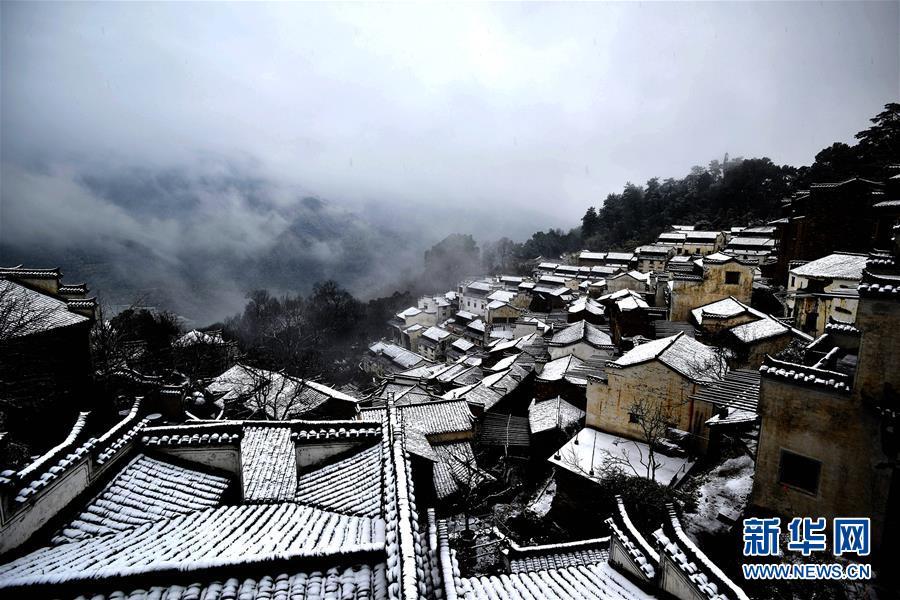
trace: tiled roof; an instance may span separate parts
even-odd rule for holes
[[[422,336],[436,342],[441,342],[452,334],[450,332],[435,326],[430,327],[422,333]]]
[[[742,303],[731,297],[730,297],[693,309],[691,312],[695,320],[699,325],[703,325],[705,319],[725,319],[737,316],[748,311],[748,307]]]
[[[40,549],[0,567],[0,589],[19,586],[64,583],[175,570],[244,564],[276,556],[285,558],[374,551],[384,547],[384,522],[380,519],[348,516],[291,503],[275,505],[246,505],[218,507],[145,524],[134,529]]]
[[[862,254],[834,253],[790,270],[791,274],[807,277],[812,277],[836,279],[861,280],[868,256]]]
[[[8,280],[0,280],[0,310],[9,315],[4,320],[2,333],[10,338],[19,337],[90,322],[87,317],[70,311],[66,302],[30,289]]]
[[[219,505],[230,482],[228,478],[210,474],[161,461],[139,453],[97,497],[93,499],[77,517],[62,528],[52,540],[54,544],[64,543],[99,535],[114,533],[134,528],[145,523],[166,519]]]
[[[208,392],[216,395],[221,394],[224,400],[242,400],[249,410],[264,412],[270,418],[282,419],[297,418],[316,409],[329,400],[356,403],[357,399],[324,385],[312,381],[300,379],[281,373],[239,364],[232,367],[214,379],[206,388]]]
[[[704,387],[690,398],[694,401],[708,402],[719,408],[732,408],[756,413],[760,394],[760,372],[750,370],[732,370],[720,381]]]
[[[473,418],[467,403],[463,400],[444,400],[440,401],[399,407],[399,411],[402,416],[403,427],[410,427],[426,435],[435,435],[447,433],[471,431],[473,424]]]
[[[528,412],[530,431],[534,434],[555,429],[565,430],[579,423],[585,416],[585,412],[560,397],[532,403]]]
[[[387,584],[384,564],[369,565],[359,564],[348,567],[334,567],[322,570],[294,571],[251,578],[235,578],[204,579],[185,584],[157,585],[131,590],[117,590],[106,595],[102,594],[79,597],[75,600],[286,600],[334,600],[338,591],[342,600],[379,600],[387,598]]]
[[[487,412],[480,418],[478,442],[484,446],[519,447],[527,448],[531,445],[528,418],[520,416]]]
[[[608,365],[620,368],[633,366],[653,360],[658,360],[684,376],[697,381],[715,381],[721,379],[723,370],[721,358],[709,347],[696,341],[680,332],[674,336],[641,344]]]
[[[778,360],[767,356],[765,362],[760,368],[760,373],[765,376],[784,380],[800,385],[828,388],[845,393],[850,393],[851,379],[847,374]]]
[[[293,498],[297,488],[296,456],[289,426],[244,426],[244,438],[241,441],[241,460],[244,500],[248,502],[271,502],[286,501]]]
[[[578,597],[584,599],[608,600],[614,598],[618,600],[648,600],[652,597],[633,584],[605,562],[588,565],[510,574],[505,576],[486,576],[460,579],[464,600],[504,600],[516,598],[554,600],[560,598]]]
[[[511,573],[556,569],[594,564],[608,560],[610,537],[604,537],[564,543],[522,547],[508,540],[510,547],[508,552]]]
[[[395,364],[403,368],[408,369],[413,367],[422,363],[431,363],[424,357],[394,344],[382,342],[376,342],[369,347],[370,352],[377,355],[382,355],[386,357]]]
[[[351,456],[330,464],[302,474],[298,476],[295,501],[322,509],[361,516],[375,517],[380,514],[382,495],[382,444],[375,444],[369,448],[356,453]]]
[[[610,335],[596,326],[584,320],[582,320],[554,334],[549,343],[555,346],[565,346],[576,343],[585,342],[595,347],[612,346],[614,345]]]
[[[493,478],[478,467],[472,447],[469,442],[459,442],[434,446],[434,450],[440,461],[433,466],[433,481],[438,498],[446,498],[460,491],[460,486],[467,487],[475,487]]]
[[[765,318],[737,326],[730,329],[731,333],[744,343],[752,343],[790,333],[791,329],[774,319],[769,318]]]

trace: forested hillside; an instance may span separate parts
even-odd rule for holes
[[[806,189],[811,183],[839,181],[854,176],[881,179],[887,176],[887,165],[900,163],[900,103],[888,103],[882,112],[871,119],[872,126],[856,135],[857,144],[835,143],[817,154],[812,165],[804,167],[774,164],[769,158],[736,158],[710,161],[706,167],[696,166],[683,178],[651,179],[643,185],[626,183],[621,193],[610,193],[599,207],[592,206],[587,209],[580,225],[568,231],[558,230],[539,231],[522,244],[505,238],[484,247],[484,266],[491,271],[509,270],[524,261],[538,256],[552,257],[585,248],[594,250],[629,249],[652,241],[670,224],[686,224],[712,228],[719,228],[765,222],[780,217],[780,200],[799,190]]]

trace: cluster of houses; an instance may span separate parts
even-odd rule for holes
[[[175,344],[210,366],[200,383],[162,381],[125,365],[118,371],[134,384],[134,404],[113,421],[88,402],[69,405],[69,427],[47,451],[0,473],[0,596],[83,599],[401,599],[614,598],[746,599],[747,593],[701,550],[674,506],[662,522],[637,528],[624,501],[586,528],[603,534],[534,547],[497,530],[491,534],[498,561],[490,572],[479,571],[473,532],[456,527],[452,512],[503,486],[496,466],[509,456],[551,472],[549,505],[573,506],[597,491],[612,470],[675,487],[725,453],[739,453],[753,465],[750,495],[714,517],[732,527],[742,515],[870,517],[874,561],[896,555],[898,534],[897,420],[900,398],[900,175],[883,184],[853,180],[786,199],[784,219],[762,226],[709,232],[678,225],[633,252],[589,252],[536,262],[530,275],[496,275],[460,282],[456,289],[425,297],[391,317],[385,338],[371,344],[358,365],[372,380],[371,388],[341,388],[249,366],[214,332],[189,332]],[[3,352],[30,352],[47,361],[85,360],[94,311],[85,286],[61,285],[59,272],[19,268],[0,270],[4,307],[41,315],[3,340]],[[838,197],[843,189],[869,202],[859,216],[870,232],[845,246],[817,216],[816,199]],[[76,398],[86,373],[71,366],[47,382]],[[9,372],[3,378],[33,391],[34,374]],[[782,313],[760,305],[757,290],[781,300]]]

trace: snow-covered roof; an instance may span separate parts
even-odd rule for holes
[[[291,438],[291,428],[284,426],[280,427],[266,426],[248,426],[244,428],[244,435],[240,443],[241,461],[241,479],[243,486],[243,497],[246,502],[271,502],[292,500],[297,489],[297,473],[294,443]]]
[[[62,527],[52,539],[53,544],[66,543],[95,536],[111,534],[131,529],[141,525],[220,505],[226,489],[231,481],[228,477],[214,475],[138,454],[130,462],[75,518]]]
[[[469,341],[462,338],[459,338],[452,343],[451,346],[456,349],[462,352],[467,352],[472,349],[475,345],[474,343]]]
[[[731,333],[744,343],[751,343],[770,338],[790,333],[791,329],[774,319],[770,318],[764,318],[737,326],[730,329]]]
[[[530,407],[528,412],[530,431],[534,434],[555,429],[565,430],[580,422],[585,416],[585,412],[559,397],[538,402],[534,401]]]
[[[467,292],[473,290],[479,292],[488,292],[492,290],[490,283],[480,281],[476,281],[468,284],[465,288]]]
[[[507,538],[510,547],[508,556],[511,573],[529,572],[597,564],[608,561],[610,538],[608,537],[534,546],[519,546],[512,540]]]
[[[639,345],[616,360],[607,364],[619,368],[625,368],[645,363],[654,360],[658,360],[680,374],[693,380],[709,382],[721,379],[724,373],[724,368],[721,357],[711,348],[683,334],[682,332],[673,336],[652,341]]]
[[[456,313],[456,316],[462,319],[467,320],[474,320],[479,316],[474,313],[465,310],[461,310]]]
[[[477,319],[467,324],[467,328],[468,328],[483,334],[486,329],[486,325],[481,319]]]
[[[419,308],[415,307],[410,307],[396,314],[398,317],[404,320],[409,317],[413,317],[416,316],[422,312]]]
[[[368,347],[372,353],[385,356],[393,363],[403,368],[408,369],[423,363],[431,363],[425,357],[394,344],[383,342],[377,342]]]
[[[579,259],[590,260],[604,260],[607,255],[605,252],[600,252],[582,251],[579,255]]]
[[[635,254],[639,256],[646,255],[650,255],[657,256],[661,255],[666,256],[673,252],[671,245],[653,244],[651,245],[643,245],[635,249]]]
[[[596,326],[584,320],[581,320],[554,334],[549,343],[555,346],[565,346],[577,343],[585,342],[595,347],[608,346],[614,345],[610,335]]]
[[[605,308],[595,300],[587,296],[582,297],[577,299],[568,306],[568,313],[575,313],[584,311],[597,316],[602,316],[605,312]]]
[[[439,400],[441,401],[426,402],[397,406],[398,413],[402,416],[403,427],[416,430],[428,436],[471,431],[473,426],[473,418],[466,400]],[[377,409],[363,409],[360,416],[366,420],[380,420],[386,410]]]
[[[568,279],[564,277],[552,275],[541,275],[538,281],[540,283],[550,283],[562,285],[565,284]]]
[[[439,327],[434,326],[430,327],[422,333],[422,337],[429,339],[436,342],[440,342],[452,335],[450,332],[443,329]]]
[[[658,241],[673,242],[683,242],[687,236],[682,232],[664,232],[658,236]]]
[[[611,567],[607,561],[594,564],[510,574],[499,576],[487,576],[463,578],[460,581],[465,600],[505,600],[515,598],[528,598],[552,600],[562,600],[575,597],[600,599],[615,598],[622,600],[652,600],[651,596],[632,583],[623,575]]]
[[[9,337],[19,337],[90,322],[87,317],[70,311],[66,302],[7,280],[0,280],[0,309],[4,314],[6,333]]]
[[[607,262],[630,262],[634,257],[634,253],[630,252],[608,252],[606,258]]]
[[[718,231],[699,231],[695,230],[693,231],[686,232],[686,241],[692,242],[711,243],[715,241],[722,233]]]
[[[477,466],[473,449],[470,442],[456,442],[452,443],[432,446],[439,460],[433,467],[433,481],[436,494],[439,499],[447,498],[460,491],[460,487],[476,487],[494,478]]]
[[[232,367],[217,377],[205,389],[213,395],[222,395],[223,400],[242,400],[250,410],[264,411],[268,417],[282,419],[300,416],[317,408],[329,400],[356,403],[357,399],[344,393],[319,383],[294,377],[281,373],[239,364]]]
[[[834,253],[790,270],[791,274],[799,276],[834,279],[843,279],[855,281],[861,280],[863,271],[867,261],[867,254]]]
[[[493,301],[499,301],[502,303],[507,303],[511,301],[518,295],[514,292],[503,290],[497,290],[488,296],[487,299]]]
[[[728,247],[743,246],[748,246],[773,249],[775,246],[775,240],[771,239],[756,237],[734,236],[728,244]]]
[[[298,502],[326,510],[360,516],[375,517],[381,514],[382,489],[382,445],[379,443],[345,458],[300,474],[297,478],[294,500]]]
[[[551,463],[584,477],[599,479],[605,467],[619,463],[627,474],[646,477],[649,448],[644,442],[628,439],[586,427],[579,431],[577,435],[567,442],[548,459]],[[689,459],[680,457],[671,457],[657,452],[653,454],[657,463],[654,479],[663,486],[682,479],[693,464]]]
[[[244,564],[276,556],[283,559],[372,551],[384,547],[384,525],[381,519],[349,516],[292,503],[282,503],[274,505],[254,504],[216,507],[145,524],[119,533],[97,536],[74,542],[39,549],[0,567],[0,589],[18,586],[86,582],[109,577],[123,577],[171,570]]]
[[[583,372],[585,370],[586,362],[574,355],[567,355],[557,359],[547,362],[541,371],[537,376],[539,380],[551,382],[564,379],[574,384],[583,386],[587,384],[587,374]],[[602,371],[597,370],[597,375],[602,375]]]
[[[748,307],[731,296],[705,305],[694,309],[691,312],[697,324],[703,325],[705,319],[726,319],[735,317],[748,312]]]

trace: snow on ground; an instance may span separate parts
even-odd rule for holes
[[[720,512],[737,518],[743,511],[748,501],[752,488],[754,468],[753,460],[748,456],[740,456],[726,461],[702,477],[699,489],[698,507],[696,513],[684,514],[685,529],[690,536],[695,539],[702,534],[712,534],[724,531],[731,526],[717,519]]]
[[[526,511],[540,518],[545,517],[550,511],[556,492],[557,486],[555,477],[551,477],[548,484],[539,491],[528,504]]]

